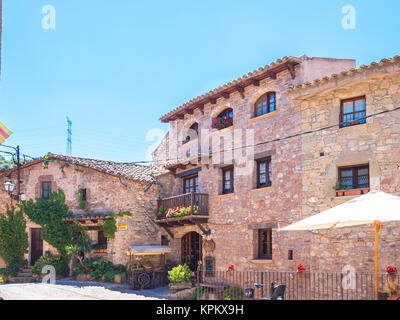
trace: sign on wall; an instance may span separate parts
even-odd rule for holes
[[[127,231],[128,229],[128,224],[126,223],[120,223],[118,226],[118,230],[121,231]]]

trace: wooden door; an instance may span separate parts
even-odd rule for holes
[[[31,265],[33,266],[38,259],[43,255],[43,242],[41,234],[41,229],[39,228],[32,228],[31,231]]]
[[[202,261],[202,238],[197,232],[191,232],[187,234],[182,238],[182,263],[187,264],[192,271],[197,271],[198,261]]]

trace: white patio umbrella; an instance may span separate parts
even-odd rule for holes
[[[375,227],[375,294],[377,300],[378,294],[378,250],[379,232],[381,227],[381,223],[392,221],[400,221],[400,197],[388,194],[377,190],[377,186],[374,191],[358,197],[349,201],[320,213],[307,218],[278,230],[281,231],[295,231],[306,230],[333,229],[345,227],[349,227],[367,224],[373,224]]]

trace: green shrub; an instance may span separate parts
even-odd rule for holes
[[[64,257],[60,256],[54,256],[47,254],[37,260],[35,264],[32,268],[31,273],[34,275],[41,275],[43,267],[50,265],[54,267],[56,272],[56,276],[68,276],[70,269],[69,271],[68,261],[69,260]]]
[[[172,270],[168,272],[168,278],[171,283],[187,283],[191,282],[191,278],[192,272],[189,267],[185,264],[183,265],[179,265],[171,269]]]
[[[29,244],[28,240],[28,236],[26,232],[26,221],[21,210],[16,211],[14,207],[10,209],[7,205],[6,213],[0,213],[0,257],[2,257],[6,265],[9,267],[10,271],[17,268],[24,263],[24,254],[28,252],[28,248]]]
[[[0,271],[0,275],[4,277],[13,277],[17,276],[19,265],[18,263],[13,263],[5,268],[1,268]]]
[[[241,288],[235,287],[237,288],[228,288],[224,290],[223,295],[223,300],[239,300],[243,299],[243,292]]]
[[[83,261],[83,265],[77,265],[74,270],[75,275],[88,274],[98,281],[102,281],[103,280],[107,282],[113,282],[115,275],[120,274],[124,274],[127,270],[126,266],[122,265],[115,265],[111,262],[105,259],[99,258],[93,258],[91,259],[86,259]]]

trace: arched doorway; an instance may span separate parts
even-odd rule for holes
[[[181,251],[182,255],[182,263],[187,264],[192,271],[197,270],[198,261],[202,261],[202,237],[196,232],[190,232],[183,236],[181,241],[182,249]]]

